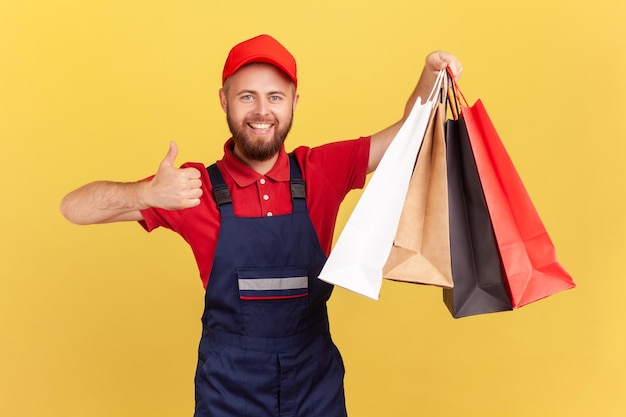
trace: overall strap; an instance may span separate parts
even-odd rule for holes
[[[223,178],[223,177],[216,164],[215,163],[206,168],[207,169],[213,190],[214,199],[222,216],[226,215],[232,217],[234,216],[234,212],[232,204],[232,200],[230,192]]]
[[[293,212],[307,212],[306,201],[306,190],[305,183],[302,177],[301,169],[294,154],[289,152],[290,177],[291,197],[292,195]]]

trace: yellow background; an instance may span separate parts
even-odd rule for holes
[[[436,48],[452,51],[466,67],[460,84],[470,101],[482,98],[556,245],[560,261],[574,277],[579,287],[511,312],[453,320],[442,303],[440,289],[385,282],[378,303],[338,289],[331,302],[333,334],[345,358],[348,406],[351,416],[521,416],[614,417],[626,415],[625,248],[625,140],[626,2],[615,0],[594,0],[504,2],[499,0],[430,2],[404,1],[242,1],[2,0],[0,7],[0,181],[2,194],[0,252],[0,416],[190,416],[193,408],[193,382],[203,294],[191,252],[177,235],[160,230],[148,235],[136,224],[78,227],[65,222],[57,208],[65,192],[94,179],[135,180],[154,172],[172,138],[179,143],[179,161],[196,160],[210,162],[219,157],[228,132],[217,98],[223,61],[232,44],[262,32],[277,36],[298,59],[301,98],[288,148],[372,133],[396,120],[418,77],[425,55]],[[339,231],[359,195],[348,197],[339,220]]]

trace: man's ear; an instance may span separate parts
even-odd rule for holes
[[[295,111],[300,97],[299,93],[295,93],[293,104],[293,111]]]
[[[220,104],[224,112],[226,112],[227,108],[227,101],[226,92],[224,88],[223,87],[219,89],[219,94]]]

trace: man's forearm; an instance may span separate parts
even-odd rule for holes
[[[403,116],[402,121],[405,121],[408,117],[416,102],[418,97],[420,97],[423,104],[428,99],[437,78],[437,73],[434,72],[425,68],[424,69],[421,74],[417,84],[406,103]]]
[[[149,207],[143,195],[148,184],[147,182],[124,183],[105,181],[97,181],[85,185],[67,194],[61,202],[61,213],[72,223],[85,225],[92,224],[107,223],[117,221],[125,221],[142,220],[141,210]]]

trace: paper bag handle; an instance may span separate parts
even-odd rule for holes
[[[459,118],[461,114],[461,110],[459,107],[459,102],[461,106],[469,107],[467,102],[455,79],[454,75],[449,66],[446,69],[448,75],[448,79],[450,83],[449,91],[448,96],[448,104],[451,110],[453,117],[455,120]],[[453,98],[454,102],[451,102]]]
[[[440,70],[434,84],[427,101],[434,101],[441,93],[441,89],[443,82],[445,78],[445,72],[444,70]]]

